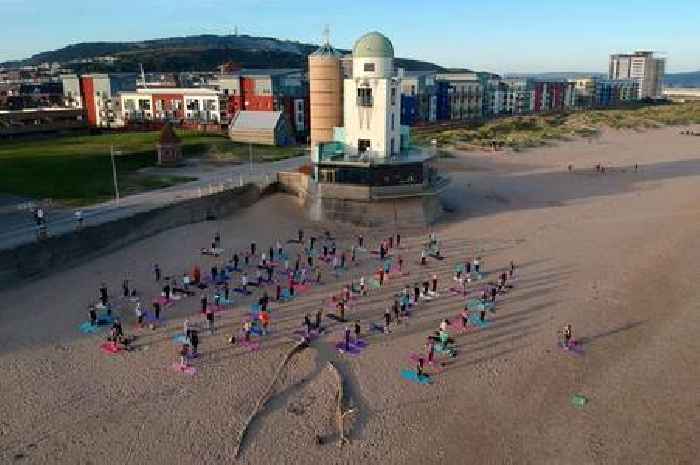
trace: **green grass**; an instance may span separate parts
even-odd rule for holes
[[[156,165],[155,143],[158,137],[158,132],[131,133],[76,136],[37,140],[0,141],[0,192],[34,198],[49,198],[65,204],[83,205],[111,198],[114,194],[110,156],[110,145],[114,145],[122,153],[115,158],[122,193],[126,194],[161,188],[194,179],[190,177],[149,175],[137,173],[139,169]],[[186,132],[177,132],[183,141],[183,153],[185,157],[202,157],[229,162],[248,159],[248,145],[235,143],[223,136]],[[259,162],[277,160],[296,155],[303,151],[296,147],[272,147],[254,146],[254,159]]]
[[[464,127],[445,129],[436,128],[416,129],[412,135],[413,142],[419,145],[429,145],[432,139],[436,139],[440,146],[450,146],[467,149],[475,147],[489,147],[494,140],[516,150],[520,150],[545,145],[552,141],[569,139],[575,137],[595,137],[603,126],[619,129],[629,129],[640,130],[667,125],[683,125],[700,123],[700,103],[687,103],[652,106],[644,106],[622,109],[591,110],[546,116],[539,115],[503,118],[482,123],[465,123]]]

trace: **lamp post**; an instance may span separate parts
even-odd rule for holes
[[[116,168],[115,157],[122,154],[122,152],[118,150],[115,150],[113,143],[110,147],[110,152],[112,168],[114,188],[115,194],[115,200],[117,204],[119,204],[120,198],[118,187],[117,174]]]

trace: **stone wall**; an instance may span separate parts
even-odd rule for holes
[[[26,279],[40,276],[71,267],[102,254],[117,250],[134,242],[173,228],[226,216],[254,203],[262,196],[277,189],[275,184],[264,190],[255,185],[247,185],[242,187],[212,195],[189,200],[139,213],[132,216],[93,226],[87,226],[81,230],[23,245],[13,249],[0,251],[0,288],[12,286]]]

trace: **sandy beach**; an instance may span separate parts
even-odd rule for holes
[[[63,464],[463,464],[698,464],[700,451],[695,437],[700,430],[700,291],[695,281],[700,275],[700,138],[679,135],[680,127],[639,132],[605,130],[598,139],[572,141],[524,152],[460,153],[439,163],[452,180],[443,197],[448,212],[435,227],[445,259],[420,267],[416,261],[429,231],[389,227],[372,229],[308,223],[294,198],[276,193],[230,218],[174,229],[73,268],[0,293],[0,463]],[[294,345],[305,314],[312,314],[352,279],[369,278],[380,263],[372,254],[359,253],[357,264],[337,277],[325,268],[322,283],[287,303],[272,303],[272,330],[256,352],[226,343],[257,296],[235,296],[235,306],[216,316],[216,334],[201,331],[200,357],[192,362],[198,373],[190,377],[172,369],[178,347],[172,340],[186,318],[199,322],[199,295],[184,299],[164,311],[162,324],[155,330],[135,328],[134,304],[118,296],[126,275],[148,304],[161,292],[151,270],[156,262],[166,275],[180,276],[198,264],[205,271],[224,260],[200,255],[218,229],[228,258],[255,240],[260,250],[295,237],[299,227],[309,236],[331,230],[339,250],[348,250],[361,232],[370,246],[398,231],[402,234],[401,256],[410,275],[391,279],[383,287],[356,301],[346,316],[360,320],[365,332],[370,321],[380,322],[396,291],[438,273],[440,297],[421,304],[389,334],[364,334],[368,345],[357,357],[344,356],[333,350],[345,326],[326,319],[327,333],[292,358],[275,387],[274,396],[250,425],[237,459],[233,458],[239,432],[265,390],[285,353]],[[449,295],[454,266],[479,255],[492,280],[513,261],[517,266],[514,288],[500,299],[486,329],[453,334],[459,355],[446,361],[428,386],[407,382],[398,373],[415,367],[408,354],[423,350],[426,335],[463,309],[463,298]],[[135,334],[134,350],[112,356],[98,349],[105,335],[84,335],[78,329],[104,280],[128,334]],[[349,443],[337,447],[335,381],[326,362],[332,361],[343,376],[348,408],[354,409],[345,422]],[[568,353],[557,347],[557,331],[569,322],[583,347],[583,354]],[[573,394],[585,395],[589,402],[580,410],[571,404]],[[302,249],[289,243],[285,248],[292,258]],[[597,162],[607,167],[605,176],[595,172]]]

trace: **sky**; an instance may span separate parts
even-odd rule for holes
[[[658,51],[667,57],[667,72],[700,71],[700,9],[698,0],[583,0],[578,2],[546,0],[399,0],[187,0],[86,0],[0,0],[0,16],[4,19],[0,34],[0,61],[25,58],[35,53],[60,48],[69,44],[88,41],[127,41],[200,34],[232,34],[236,26],[240,34],[269,36],[312,43],[320,43],[324,26],[329,25],[333,45],[350,49],[355,38],[370,30],[380,30],[392,40],[397,56],[429,61],[448,67],[461,67],[498,73],[515,73],[560,71],[606,72],[608,54],[644,49]]]

